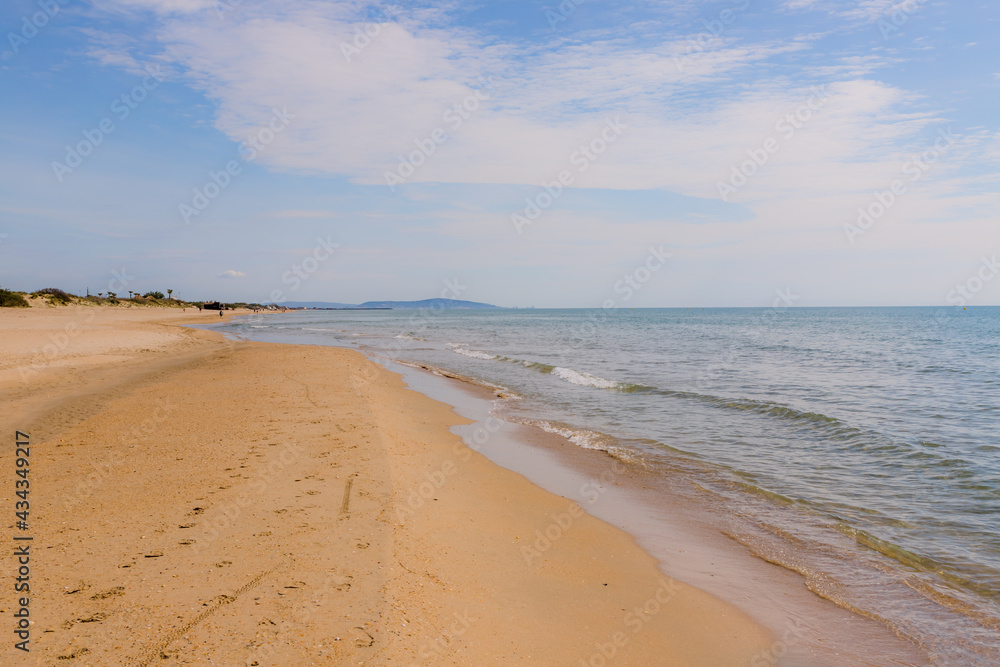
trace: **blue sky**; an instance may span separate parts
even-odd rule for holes
[[[794,305],[945,305],[963,284],[968,305],[1000,305],[1000,281],[981,267],[1000,251],[998,110],[1000,106],[1000,6],[984,1],[771,1],[409,3],[230,0],[8,0],[0,10],[0,287],[28,290],[51,286],[102,293],[112,281],[137,291],[174,289],[182,298],[265,301],[278,292],[287,300],[421,299],[440,295],[447,279],[463,285],[460,298],[513,306],[770,306],[778,293],[795,295]],[[671,255],[655,272],[645,269],[652,248]],[[615,291],[627,275],[640,287]]]

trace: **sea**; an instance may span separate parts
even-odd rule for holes
[[[884,626],[921,649],[933,665],[1000,665],[1000,307],[787,308],[396,310],[315,310],[241,317],[219,328],[238,339],[351,347],[379,360],[422,367],[492,389],[494,416],[562,436],[581,449],[603,450],[615,464],[641,467],[652,480],[689,479],[718,510],[738,518],[726,535],[758,557],[803,575],[804,585],[817,595]]]

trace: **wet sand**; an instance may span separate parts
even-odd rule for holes
[[[452,428],[469,446],[505,468],[519,473],[542,488],[575,502],[591,514],[631,534],[645,550],[658,559],[662,570],[737,607],[768,629],[776,639],[765,653],[754,655],[751,665],[834,667],[845,665],[904,665],[915,667],[932,664],[920,647],[877,620],[842,607],[811,591],[803,574],[764,559],[732,536],[745,530],[745,524],[713,500],[713,495],[686,471],[668,475],[664,469],[626,455],[624,459],[602,450],[584,448],[562,437],[537,428],[494,418],[494,402],[499,396],[495,390],[417,365],[384,361],[389,369],[401,374],[407,386],[450,405],[473,423]]]

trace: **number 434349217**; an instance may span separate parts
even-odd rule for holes
[[[16,476],[21,478],[15,481],[17,489],[16,494],[21,500],[16,503],[17,514],[22,520],[26,520],[29,506],[27,499],[29,491],[29,482],[28,478],[30,450],[30,439],[28,434],[18,431],[16,433]],[[25,516],[21,517],[22,512]]]

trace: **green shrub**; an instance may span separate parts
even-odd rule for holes
[[[19,293],[0,288],[0,307],[30,307],[30,305],[23,295]]]
[[[157,291],[151,291],[144,294],[143,296],[147,298],[151,298],[155,299],[160,300],[164,299],[164,293]]]
[[[72,303],[73,299],[71,295],[62,290],[55,288],[45,288],[35,293],[35,294],[47,296],[50,301],[56,301],[65,305]]]

